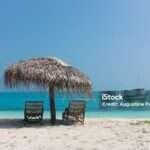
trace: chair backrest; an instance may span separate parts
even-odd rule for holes
[[[25,113],[28,113],[26,114],[31,113],[38,114],[43,113],[43,102],[41,101],[26,101],[25,104]]]
[[[69,107],[69,112],[72,113],[84,113],[85,111],[86,102],[84,101],[80,101],[82,100],[78,101],[80,100],[74,100],[70,102]]]

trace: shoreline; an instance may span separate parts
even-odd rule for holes
[[[94,112],[89,112],[87,111],[85,115],[85,118],[88,119],[98,118],[99,119],[117,119],[115,120],[122,119],[132,119],[130,120],[134,119],[143,120],[147,119],[146,120],[150,119],[150,115],[149,111],[145,110],[147,111],[129,111],[119,112],[121,111],[117,112],[99,112],[101,111],[97,112],[98,111]],[[24,110],[1,110],[0,113],[0,119],[23,119],[24,117]],[[50,113],[49,111],[45,111],[44,114],[44,119],[49,119],[50,117]],[[62,118],[62,112],[64,111],[57,111],[57,118],[60,119]]]
[[[100,120],[109,121],[107,120],[114,121],[136,121],[134,120],[141,121],[150,120],[150,118],[119,118],[105,117],[98,117],[100,118],[96,117],[87,117],[86,116],[85,121],[87,120],[88,121]],[[0,120],[22,120],[25,118],[21,117],[12,117],[8,118],[10,117],[4,118],[6,117],[0,117]],[[44,120],[50,120],[50,118],[48,117],[44,118],[42,119]],[[62,120],[62,118],[57,117],[58,120]]]

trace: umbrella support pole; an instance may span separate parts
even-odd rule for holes
[[[56,120],[56,114],[55,101],[55,90],[54,86],[49,86],[49,94],[50,102],[49,100],[50,104],[51,118],[51,123],[54,124],[55,124]]]

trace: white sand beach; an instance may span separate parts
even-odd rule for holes
[[[24,127],[21,120],[0,120],[0,150],[111,150],[150,150],[150,124],[141,120],[117,119],[113,120],[109,119],[87,119],[84,126],[82,125],[74,125],[70,126],[62,125],[51,126],[46,123],[45,122],[42,126],[38,125],[30,125]]]

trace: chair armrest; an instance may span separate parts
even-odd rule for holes
[[[69,107],[65,108],[64,113],[69,113],[69,108],[67,108]]]

